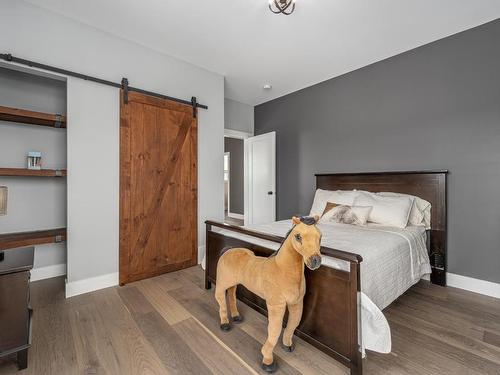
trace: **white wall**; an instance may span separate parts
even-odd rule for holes
[[[225,129],[240,131],[252,134],[254,133],[254,107],[243,103],[225,98],[225,105],[224,109],[225,113]]]
[[[199,111],[199,223],[198,230],[200,247],[205,243],[203,221],[208,218],[222,220],[223,186],[224,78],[219,75],[172,58],[23,2],[14,0],[2,0],[0,7],[2,18],[0,25],[0,51],[52,65],[118,82],[124,77],[128,77],[130,85],[185,99],[196,96],[199,102],[208,105],[209,109]],[[82,139],[68,139],[68,163],[87,156],[81,152],[94,153],[87,162],[73,163],[75,169],[68,168],[68,205],[71,216],[86,215],[93,210],[95,214],[91,231],[88,222],[84,224],[69,220],[68,265],[70,282],[79,282],[77,292],[86,291],[86,284],[90,289],[99,287],[99,280],[112,280],[112,274],[118,271],[116,240],[118,233],[118,210],[113,215],[111,205],[107,207],[108,214],[101,216],[98,201],[117,201],[118,171],[112,168],[117,139],[109,139],[109,149],[102,147],[94,148],[93,143],[104,134],[111,138],[110,133],[115,131],[117,124],[106,105],[100,124],[101,130],[75,129],[75,134],[86,134]],[[87,85],[83,94],[70,94],[68,106],[69,124],[75,120],[75,127],[95,127],[85,120],[92,116],[100,119],[99,108],[89,107],[93,95],[111,100],[100,86]],[[96,172],[93,176],[86,174],[94,184],[108,184],[92,207],[79,208],[81,196],[73,191],[72,176],[87,173],[91,160],[102,160],[102,163],[92,163]],[[84,255],[90,259],[83,261],[80,255],[73,257],[73,253],[94,250],[105,237],[107,243],[106,248]],[[114,230],[109,231],[111,216],[115,223]],[[70,146],[75,142],[81,142],[79,149]],[[119,106],[118,94],[116,94],[115,109]],[[78,114],[77,118],[71,119],[71,113]],[[68,138],[72,137],[72,131],[68,129]]]

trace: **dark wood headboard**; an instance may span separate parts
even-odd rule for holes
[[[321,189],[330,190],[364,190],[372,192],[380,192],[384,191],[409,194],[417,196],[430,202],[432,206],[431,211],[431,228],[438,230],[446,230],[446,178],[448,171],[443,171],[415,171],[393,172],[347,173],[316,174],[316,187]]]
[[[316,174],[316,188],[328,190],[364,190],[372,192],[380,192],[384,191],[411,194],[431,202],[431,231],[429,248],[433,270],[431,280],[435,283],[446,286],[446,249],[447,227],[447,169],[438,171],[409,171],[387,172],[341,173]],[[436,257],[437,253],[440,258]]]

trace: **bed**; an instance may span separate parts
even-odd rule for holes
[[[306,270],[307,291],[304,302],[304,311],[301,323],[296,331],[296,335],[348,366],[353,374],[362,374],[362,359],[365,348],[382,352],[390,352],[390,329],[382,311],[423,276],[430,273],[431,282],[441,285],[446,285],[446,171],[316,174],[316,188],[328,190],[364,190],[372,192],[390,192],[410,194],[427,200],[432,206],[430,226],[428,230],[421,227],[398,228],[376,225],[368,225],[364,227],[342,224],[319,224],[323,234],[322,247],[322,266],[316,271]],[[290,225],[290,220],[242,228],[207,220],[207,243],[205,277],[205,287],[210,289],[211,283],[216,282],[216,267],[220,250],[228,246],[247,247],[260,256],[269,256],[277,249]],[[261,313],[266,314],[265,302],[243,287],[238,286],[238,298]]]

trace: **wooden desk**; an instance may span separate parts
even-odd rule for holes
[[[34,251],[33,247],[27,248],[19,248],[0,251],[4,255],[0,255],[0,357],[12,354],[17,353],[18,366],[20,370],[27,368],[28,354],[28,349],[31,344],[31,322],[32,310],[30,306],[30,298],[29,287],[30,271],[33,267]]]

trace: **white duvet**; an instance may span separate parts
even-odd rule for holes
[[[389,325],[381,310],[389,305],[425,275],[431,272],[426,246],[426,235],[424,226],[412,226],[402,229],[377,225],[369,225],[364,227],[344,224],[317,224],[323,235],[322,242],[323,246],[358,254],[364,258],[361,264],[361,293],[360,297],[361,313],[361,346],[363,350],[367,349],[383,353],[391,352],[391,337]],[[265,233],[284,236],[291,227],[291,221],[287,220],[266,224],[245,226],[246,228]],[[272,249],[277,250],[280,244],[270,241],[264,240],[230,231],[220,229],[225,235],[237,238]],[[348,271],[350,263],[327,256],[323,256],[322,265]]]

